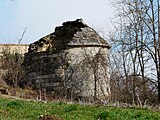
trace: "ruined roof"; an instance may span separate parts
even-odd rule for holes
[[[29,52],[35,51],[38,52],[38,48],[47,47],[47,49],[53,47],[51,48],[58,49],[65,49],[70,47],[87,46],[93,47],[91,46],[99,46],[103,47],[110,48],[110,46],[95,30],[85,24],[82,19],[76,19],[78,20],[65,22],[62,25],[55,28],[55,32],[52,33],[31,44],[30,45]],[[40,51],[45,51],[41,49]]]

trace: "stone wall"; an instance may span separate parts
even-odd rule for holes
[[[104,63],[100,63],[102,59],[101,60],[96,62],[96,63],[93,61],[95,54],[99,54],[100,47],[95,48],[91,48],[85,47],[87,48],[71,48],[64,51],[63,52],[59,51],[56,53],[42,52],[30,54],[30,55],[26,54],[25,59],[25,63],[27,63],[26,67],[26,73],[28,81],[28,85],[31,86],[36,89],[41,89],[45,88],[49,94],[61,96],[63,96],[66,94],[71,97],[71,93],[75,96],[94,96],[94,72],[97,68],[93,67],[95,63],[96,64],[100,67],[96,74],[98,78],[97,81],[97,96],[108,96],[110,93],[109,80],[108,67],[108,63]],[[103,57],[104,62],[108,61],[107,60],[108,49],[104,48],[103,49],[103,53],[105,54],[101,54],[101,55],[106,57]],[[90,59],[91,60],[86,60],[86,59]],[[86,53],[86,51],[88,52],[90,53]],[[101,93],[104,92],[103,94]]]
[[[27,52],[28,52],[29,45],[27,44],[0,44],[0,55],[2,55],[2,52],[5,50],[7,50],[11,52],[11,53],[16,52],[20,53],[18,54],[23,54]]]
[[[65,81],[67,85],[65,87],[66,91],[67,89],[71,89],[71,91],[78,91],[74,93],[76,97],[77,96],[87,96],[85,97],[91,96],[93,97],[95,93],[94,94],[95,86],[96,83],[96,97],[99,98],[104,98],[108,96],[109,96],[110,92],[109,80],[108,63],[108,48],[96,47],[81,47],[77,48],[67,49],[68,54],[67,57],[68,58],[69,66],[66,70]]]
[[[79,18],[75,21],[64,22],[62,26],[56,27],[55,32],[52,33],[29,45],[29,51],[25,55],[24,63],[26,71],[26,75],[28,80],[28,85],[36,89],[46,89],[48,94],[51,95],[65,97],[63,96],[74,99],[78,97],[92,97],[103,98],[103,99],[108,97],[110,93],[109,79],[108,68],[108,51],[110,47],[107,42],[96,33],[97,32],[85,24]],[[95,91],[96,88],[96,93]]]
[[[5,51],[12,53],[16,53],[16,52],[20,54],[24,54],[28,52],[29,45],[27,44],[0,44],[0,69],[2,69],[1,66],[2,58],[4,50]]]
[[[32,88],[41,89],[46,88],[47,91],[54,91],[56,95],[61,93],[57,92],[60,91],[61,91],[63,85],[61,85],[62,78],[64,73],[64,69],[61,68],[63,68],[65,64],[62,58],[64,54],[63,53],[59,53],[39,52],[40,53],[27,54],[25,55],[25,59],[24,63],[27,63],[25,69],[26,69],[26,73],[28,82],[28,85],[34,87]]]

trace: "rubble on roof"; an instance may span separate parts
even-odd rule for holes
[[[55,32],[52,33],[31,44],[29,48],[29,52],[36,52],[59,49],[64,49],[75,46],[100,46],[108,48],[110,48],[110,46],[95,30],[85,24],[82,19],[77,19],[76,21],[72,21],[64,22],[62,25],[55,28]]]

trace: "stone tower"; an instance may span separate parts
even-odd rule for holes
[[[108,43],[102,38],[97,34],[95,30],[83,23],[82,19],[78,19],[73,21],[64,22],[62,26],[56,27],[54,32],[29,45],[28,53],[25,54],[25,58],[24,62],[28,84],[29,85],[36,89],[41,89],[45,88],[48,94],[56,96],[61,96],[61,97],[65,96],[69,98],[75,99],[79,97],[95,98],[103,99],[108,97],[110,93],[109,79],[108,66],[108,51],[110,47]]]

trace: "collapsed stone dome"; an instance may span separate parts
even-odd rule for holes
[[[95,30],[85,24],[82,19],[76,19],[78,20],[65,22],[60,26],[56,27],[54,32],[46,36],[35,42],[31,44],[29,48],[29,52],[37,52],[49,50],[53,50],[65,49],[71,47],[80,47],[84,46],[88,47],[93,46],[99,46],[103,47],[110,48],[110,46]]]
[[[76,19],[78,20],[65,22],[60,26],[56,27],[54,32],[48,35],[29,45],[28,53],[25,54],[24,63],[28,85],[33,87],[35,89],[45,89],[49,95],[65,97],[69,98],[86,97],[104,98],[106,99],[109,96],[110,92],[108,66],[108,53],[110,46],[95,30],[85,24],[82,19]]]

